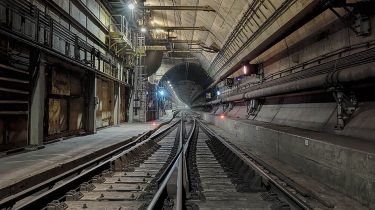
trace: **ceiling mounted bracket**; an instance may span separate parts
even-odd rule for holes
[[[332,0],[327,3],[327,5],[332,12],[349,28],[358,36],[369,36],[371,33],[370,12],[372,7],[374,3],[369,0],[360,0],[354,3],[348,3],[344,0]],[[335,8],[344,8],[348,15],[350,22],[336,11]]]
[[[334,98],[337,104],[337,122],[335,128],[337,130],[342,130],[349,121],[351,117],[356,110],[358,106],[358,103],[357,98],[354,92],[352,91],[346,91],[341,87],[332,87],[327,90],[332,93]]]
[[[139,9],[144,10],[169,10],[192,11],[199,11],[212,12],[216,12],[212,7],[208,5],[203,5],[205,6],[147,6],[139,7]]]

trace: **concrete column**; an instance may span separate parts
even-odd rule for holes
[[[114,125],[119,126],[120,122],[120,92],[121,94],[120,88],[120,84],[117,82],[115,82],[114,85],[114,94],[115,98],[114,111]]]
[[[96,73],[91,73],[90,71],[89,75],[90,75],[88,79],[88,84],[87,84],[89,88],[88,87],[89,92],[88,99],[88,112],[87,117],[88,115],[87,129],[87,133],[94,134],[92,133],[96,133],[96,109],[98,105],[97,102],[98,102],[97,99],[96,94],[97,82]]]
[[[41,57],[41,61],[39,65],[39,69],[37,70],[37,74],[35,83],[35,87],[31,95],[30,108],[29,121],[29,131],[28,129],[29,134],[28,145],[31,146],[38,145],[42,145],[44,136],[43,137],[44,119],[45,104],[46,92],[46,88],[45,69],[46,65],[44,61],[43,57]]]
[[[133,89],[129,97],[131,97],[129,101],[130,105],[129,103],[129,109],[128,122],[132,123],[133,121],[134,115],[133,117],[134,113],[134,106],[133,108],[134,102],[134,89]]]

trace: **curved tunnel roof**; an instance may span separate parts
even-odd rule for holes
[[[162,83],[169,81],[176,90],[178,97],[182,99],[185,103],[190,105],[192,100],[197,93],[211,84],[213,80],[206,73],[203,68],[199,64],[191,63],[185,62],[187,63],[181,63],[173,67],[164,74],[160,81]]]
[[[181,63],[173,67],[165,73],[160,81],[160,82],[164,82],[169,80],[172,84],[177,84],[179,81],[188,80],[195,82],[198,86],[199,85],[203,87],[206,87],[212,83],[212,78],[209,77],[205,72],[201,65],[195,63],[191,63],[185,62],[187,63]]]

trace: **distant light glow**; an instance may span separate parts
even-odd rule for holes
[[[243,68],[243,73],[246,75],[248,73],[248,69],[246,65],[244,65]]]
[[[218,90],[217,92],[216,92],[218,96],[222,93]]]
[[[221,118],[223,120],[225,117],[222,113],[220,116],[220,120]]]
[[[152,125],[155,126],[158,124],[154,121],[153,123],[152,121]]]
[[[161,96],[164,96],[165,94],[164,90],[160,90],[159,93]]]
[[[143,31],[143,33],[147,31],[148,30],[144,27],[143,26],[140,30],[142,33]]]
[[[167,83],[170,84],[170,81],[168,79]]]
[[[128,8],[132,10],[136,8],[135,7],[134,4],[130,3],[128,6]]]

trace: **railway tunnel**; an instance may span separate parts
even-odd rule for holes
[[[45,209],[50,210],[83,209],[261,209],[277,210],[312,209],[375,209],[375,67],[374,1],[366,0],[113,0],[0,0],[0,209]]]

